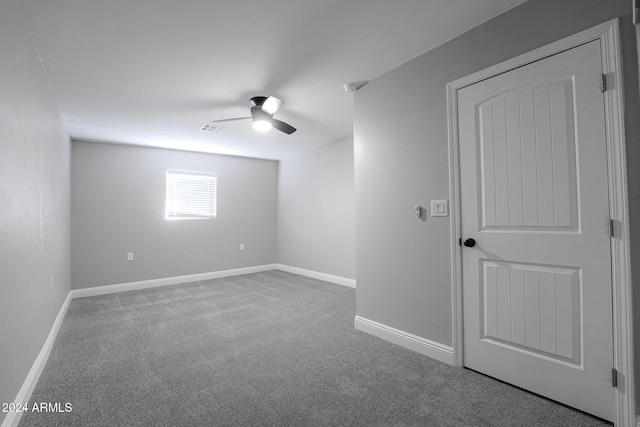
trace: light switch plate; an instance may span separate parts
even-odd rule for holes
[[[431,203],[431,216],[434,217],[447,217],[448,215],[448,200],[432,200]]]

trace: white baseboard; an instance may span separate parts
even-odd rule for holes
[[[286,265],[282,264],[276,264],[274,268],[290,273],[297,274],[316,279],[353,288],[356,288],[356,280],[314,271]]]
[[[429,357],[453,366],[453,348],[388,326],[356,315],[354,322],[355,329],[365,332],[405,348],[412,350]]]
[[[89,288],[75,289],[71,291],[71,299],[78,298],[110,294],[122,292],[178,284],[240,275],[261,272],[272,270],[280,270],[313,278],[349,287],[355,288],[356,284],[355,280],[285,265],[281,264],[269,264],[264,265],[188,275],[171,277],[117,284],[101,286]]]
[[[27,404],[43,370],[46,364],[54,342],[66,313],[67,309],[72,298],[70,291],[58,313],[45,342],[40,352],[34,362],[22,386],[13,402],[18,403]],[[14,427],[18,425],[23,412],[9,412],[2,423],[2,427]]]
[[[240,275],[267,271],[277,269],[277,264],[271,264],[259,266],[249,267],[188,275],[148,280],[126,283],[102,286],[90,288],[77,289],[71,290],[72,298],[77,298],[102,295],[128,291],[193,282]]]

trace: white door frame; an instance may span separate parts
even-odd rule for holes
[[[608,89],[604,93],[610,203],[610,217],[613,221],[614,236],[611,240],[613,303],[613,357],[614,367],[618,372],[618,386],[614,392],[614,422],[616,426],[636,426],[633,360],[633,348],[630,241],[624,123],[624,91],[619,23],[617,18],[569,37],[506,61],[447,84],[449,148],[451,235],[451,263],[452,286],[453,361],[455,366],[464,367],[462,292],[462,255],[460,243],[461,233],[459,150],[457,90],[502,73],[594,40],[601,40],[603,69]]]

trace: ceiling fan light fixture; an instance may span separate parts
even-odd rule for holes
[[[258,119],[260,120],[255,120],[253,121],[253,125],[254,129],[258,131],[263,132],[269,131],[272,127],[272,125],[270,121],[262,119]]]
[[[266,132],[273,128],[288,135],[295,132],[296,128],[282,121],[273,118],[274,113],[277,112],[284,103],[283,101],[272,96],[267,97],[261,96],[257,96],[250,99],[251,106],[250,111],[251,117],[238,117],[213,121],[213,123],[218,123],[250,119],[252,120],[252,124],[254,129],[261,132]]]

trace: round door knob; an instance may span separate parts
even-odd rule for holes
[[[469,238],[465,240],[463,244],[464,244],[465,247],[473,248],[476,244],[476,242],[473,238]]]

